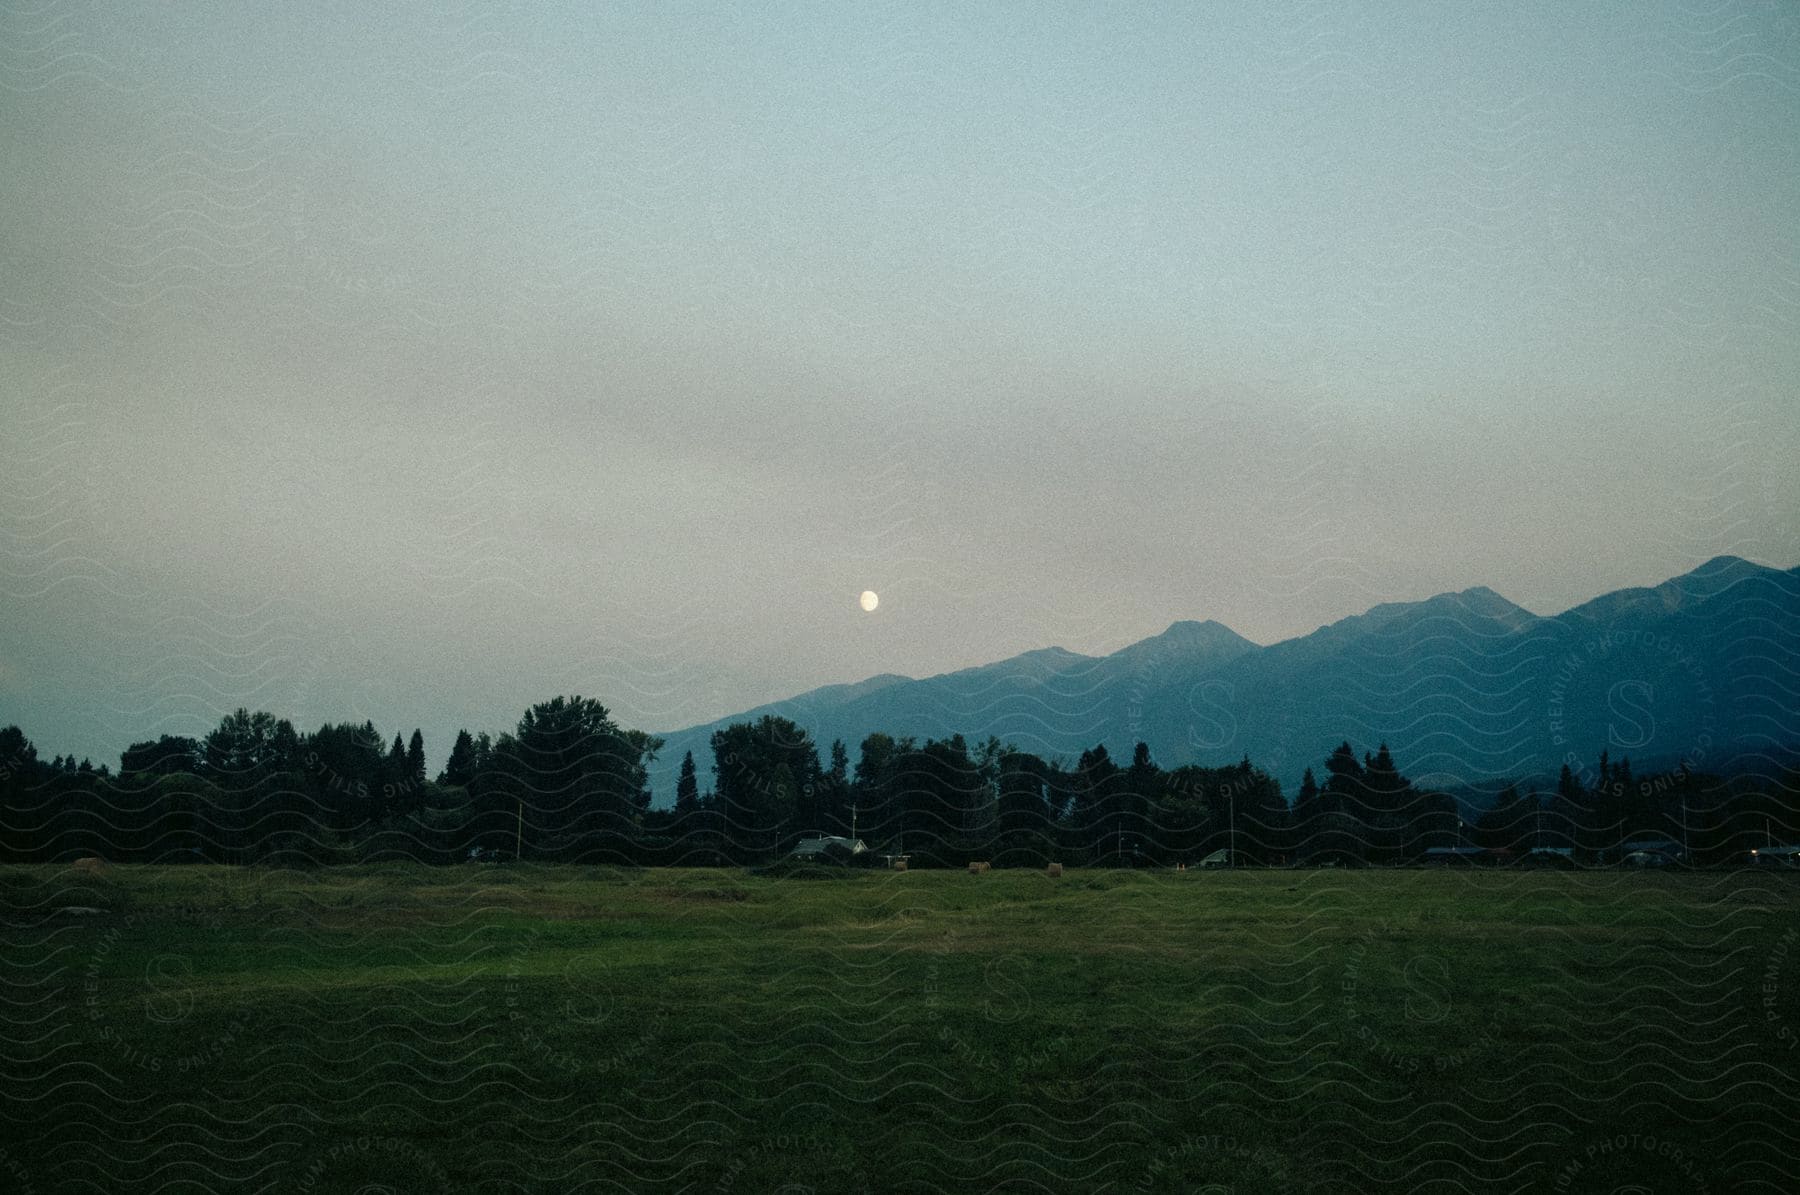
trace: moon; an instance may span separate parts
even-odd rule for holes
[[[866,612],[873,612],[879,604],[879,598],[877,592],[870,590],[864,590],[860,596],[859,602],[862,609]]]

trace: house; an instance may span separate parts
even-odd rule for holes
[[[1767,846],[1750,850],[1748,856],[1749,863],[1756,866],[1791,868],[1800,868],[1800,846]]]
[[[1486,861],[1490,856],[1490,852],[1480,846],[1433,846],[1426,849],[1423,856],[1423,862],[1429,865],[1473,864],[1479,861]]]
[[[809,859],[818,857],[830,848],[854,855],[866,852],[868,848],[862,839],[814,834],[802,838],[791,852],[790,857],[797,859]]]
[[[1680,844],[1668,839],[1652,838],[1625,842],[1619,848],[1622,862],[1639,866],[1658,866],[1686,862],[1686,853]],[[1653,860],[1641,856],[1657,856]]]

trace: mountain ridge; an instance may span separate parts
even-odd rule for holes
[[[681,755],[691,749],[704,773],[712,730],[769,713],[790,718],[811,732],[822,753],[838,737],[854,756],[863,736],[877,729],[897,736],[997,738],[1046,757],[1071,757],[1097,742],[1124,756],[1141,740],[1164,765],[1232,762],[1246,754],[1290,786],[1342,738],[1365,750],[1387,740],[1408,772],[1466,783],[1556,769],[1568,757],[1586,761],[1601,751],[1695,759],[1695,767],[1800,742],[1800,716],[1784,712],[1782,684],[1800,669],[1800,567],[1782,571],[1732,556],[1718,556],[1656,586],[1615,589],[1549,617],[1532,613],[1485,585],[1378,605],[1276,643],[1257,645],[1216,620],[1174,619],[1165,630],[1098,657],[1049,646],[973,667],[914,679],[891,673],[816,690],[669,733],[650,779],[658,804],[666,804]]]

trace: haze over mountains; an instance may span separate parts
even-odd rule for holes
[[[982,740],[991,735],[1046,758],[1073,757],[1099,742],[1123,760],[1141,739],[1163,767],[1232,762],[1246,755],[1278,777],[1291,795],[1304,768],[1318,766],[1332,746],[1347,738],[1361,751],[1385,740],[1410,776],[1439,784],[1555,774],[1563,762],[1590,768],[1601,749],[1632,757],[1639,773],[1684,761],[1701,771],[1753,766],[1800,743],[1800,567],[1783,571],[1724,555],[1658,586],[1610,592],[1550,618],[1532,614],[1485,586],[1377,607],[1288,640],[1260,647],[1217,622],[1177,621],[1162,633],[1098,658],[1050,646],[990,664],[917,680],[885,673],[854,684],[828,686],[705,724],[663,734],[667,742],[651,774],[657,805],[669,803],[682,753],[692,750],[706,787],[714,729],[769,714],[787,717],[810,731],[823,756],[833,739],[844,740],[853,761],[866,734]]]

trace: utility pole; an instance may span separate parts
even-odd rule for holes
[[[1229,796],[1229,846],[1230,852],[1228,860],[1228,867],[1234,867],[1237,856],[1235,818],[1235,790]]]
[[[519,801],[518,808],[515,842],[515,862],[521,861],[522,855],[522,801]]]
[[[1684,792],[1681,801],[1684,863],[1692,864],[1689,836],[1687,799]]]

